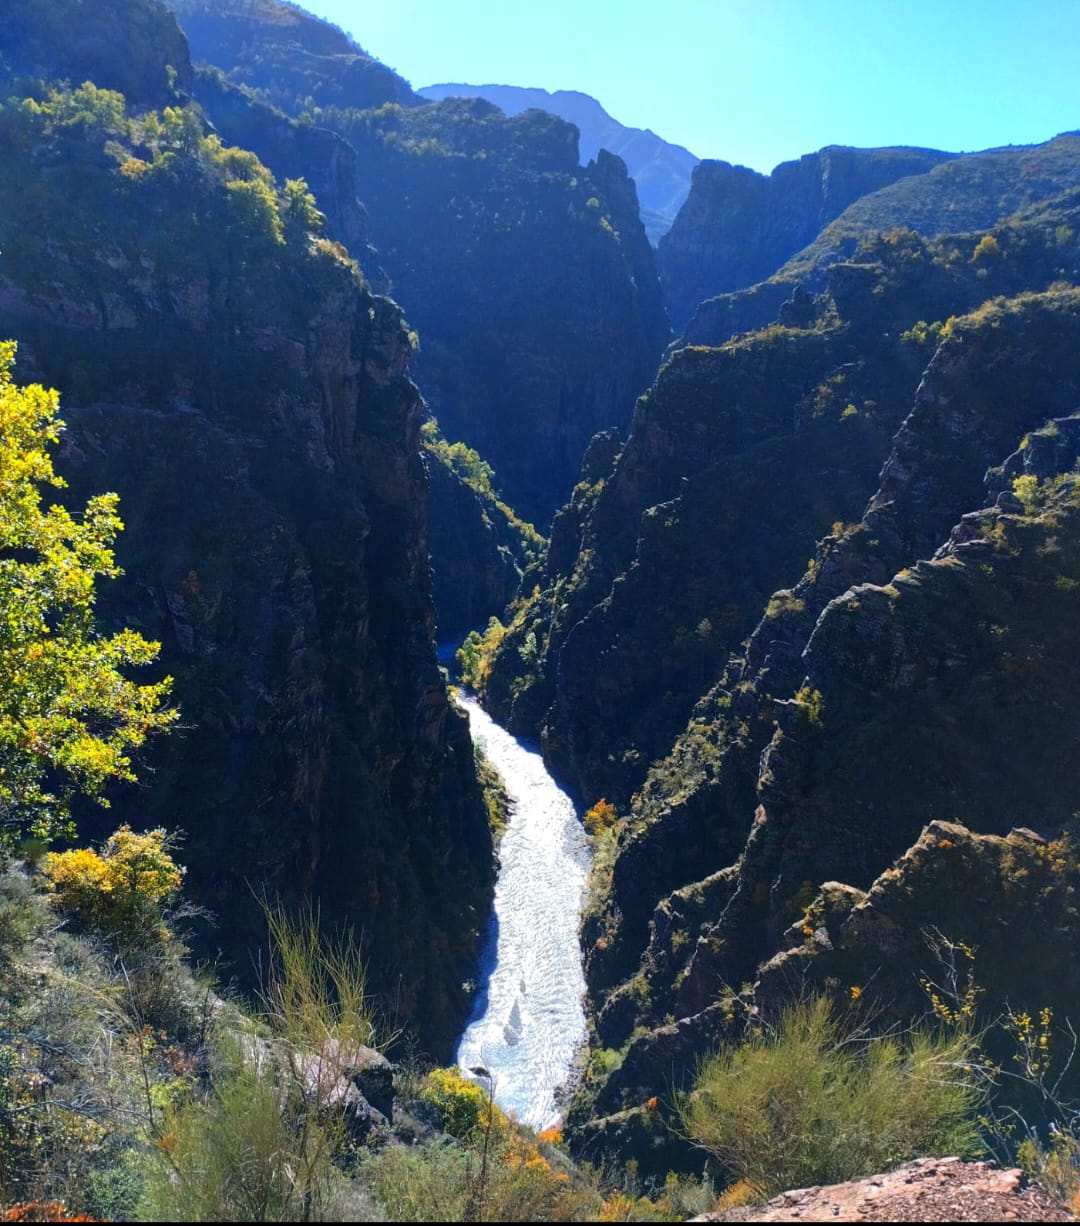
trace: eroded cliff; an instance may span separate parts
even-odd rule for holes
[[[469,1005],[465,991],[491,892],[491,845],[465,718],[450,705],[433,654],[434,621],[425,533],[426,477],[418,443],[423,404],[406,371],[412,349],[399,307],[372,293],[345,250],[318,237],[319,215],[302,193],[285,193],[253,155],[206,136],[194,111],[129,112],[121,95],[91,89],[43,94],[25,103],[11,77],[0,118],[8,151],[1,189],[0,332],[21,340],[18,375],[62,388],[67,431],[63,465],[75,500],[103,487],[118,491],[127,528],[118,553],[126,575],[101,601],[104,619],[135,624],[162,641],[163,667],[173,674],[185,729],[148,754],[148,786],[119,792],[108,822],[163,823],[186,831],[191,893],[219,916],[208,945],[222,945],[238,977],[252,978],[251,951],[261,945],[259,895],[317,899],[327,926],[350,923],[368,952],[373,986],[434,1052],[446,1052]],[[115,22],[142,11],[135,2],[112,8]]]

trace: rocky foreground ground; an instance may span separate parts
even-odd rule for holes
[[[1064,1222],[1077,1220],[1071,1212],[1029,1183],[1019,1169],[1002,1169],[988,1163],[967,1163],[955,1158],[917,1160],[890,1173],[834,1185],[789,1191],[763,1205],[733,1209],[717,1214],[708,1214],[694,1220],[717,1222],[952,1222]]]

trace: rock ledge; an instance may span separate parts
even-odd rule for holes
[[[1074,1215],[1036,1187],[1029,1185],[1020,1169],[1001,1169],[991,1164],[946,1158],[917,1160],[890,1173],[839,1184],[789,1191],[762,1205],[733,1209],[717,1214],[707,1214],[692,1220],[715,1222],[862,1222],[929,1222],[1076,1221]]]

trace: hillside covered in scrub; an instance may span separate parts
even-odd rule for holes
[[[593,130],[512,97],[425,97],[341,30],[283,0],[29,0],[0,25],[0,1210],[4,1220],[410,1221],[774,1220],[777,1213],[914,1213],[895,1189],[948,1188],[958,1211],[1064,1221],[1080,1210],[1080,823],[1080,345],[1080,136],[971,154],[830,145],[765,175],[709,159],[654,251],[645,205],[651,150],[636,184],[609,128]]]
[[[1038,992],[1057,1018],[1075,1013],[1075,983],[1050,951],[1072,947],[1071,824],[1074,820],[1071,511],[1076,466],[1078,221],[1076,194],[1052,180],[1047,197],[988,229],[933,238],[908,227],[867,234],[847,259],[823,268],[824,289],[794,295],[773,325],[708,346],[675,347],[637,409],[626,443],[599,438],[571,502],[556,516],[543,581],[472,648],[472,675],[509,726],[541,738],[552,766],[589,803],[615,806],[601,833],[582,935],[593,1020],[593,1078],[570,1110],[577,1153],[649,1151],[647,1100],[692,1073],[699,1055],[740,1027],[746,1010],[773,1008],[800,983],[864,996],[896,1021],[917,1014],[934,931],[973,947],[985,1017]],[[948,860],[945,891],[928,870],[939,846]],[[1027,931],[1039,933],[1040,954],[1020,949]],[[957,836],[926,823],[959,823]],[[1043,939],[1062,925],[1062,945]]]

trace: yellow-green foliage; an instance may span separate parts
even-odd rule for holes
[[[1080,1138],[1062,1127],[1052,1127],[1046,1142],[1035,1136],[1028,1137],[1017,1146],[1016,1161],[1024,1172],[1075,1214],[1080,1213]]]
[[[455,656],[464,683],[477,692],[482,693],[490,676],[498,650],[509,629],[494,616],[490,620],[483,636],[476,631],[469,632]]]
[[[952,332],[956,317],[951,317],[944,321],[935,321],[928,323],[923,320],[917,321],[912,328],[902,333],[900,338],[902,342],[927,350],[933,350],[943,341],[948,339]]]
[[[615,1194],[604,1198],[597,1173],[588,1168],[578,1171],[559,1149],[562,1137],[554,1130],[537,1135],[507,1120],[497,1136],[485,1136],[458,1146],[431,1144],[409,1148],[391,1145],[361,1161],[358,1178],[367,1185],[387,1220],[407,1222],[464,1221],[540,1222],[572,1221],[683,1220],[688,1214],[678,1211],[688,1204],[698,1209],[707,1207],[700,1198],[693,1200],[693,1187],[677,1182],[670,1183],[658,1202]]]
[[[615,827],[608,827],[600,830],[593,839],[592,854],[583,907],[583,918],[599,916],[604,912],[611,890],[614,866],[618,853],[618,836]],[[600,936],[598,943],[603,942],[602,948],[606,947],[606,937]]]
[[[821,726],[825,707],[824,698],[820,691],[805,684],[795,695],[795,700],[800,703],[807,721],[814,726]]]
[[[42,869],[58,906],[88,926],[113,934],[133,936],[159,924],[162,908],[180,888],[185,870],[176,864],[169,851],[170,837],[161,827],[139,835],[123,824],[106,842],[100,853],[88,848],[48,854],[43,858]]]
[[[349,1200],[349,1185],[338,1167],[347,1150],[346,1106],[341,1094],[343,1079],[378,1037],[372,1006],[367,999],[364,965],[348,932],[335,941],[322,935],[318,914],[310,909],[293,918],[279,908],[266,906],[272,956],[263,995],[262,1026],[238,1016],[231,1032],[219,1033],[211,1083],[168,1104],[155,1123],[154,1144],[144,1163],[144,1189],[139,1208],[144,1220],[229,1221],[356,1220],[346,1214],[340,1199]]]
[[[603,831],[614,826],[618,819],[618,815],[614,805],[602,798],[585,813],[583,820],[586,831],[593,836],[597,836]]]
[[[680,1118],[688,1136],[715,1157],[733,1180],[747,1180],[763,1197],[794,1187],[833,1183],[892,1168],[918,1156],[973,1155],[979,1148],[978,1110],[981,1097],[972,1060],[974,1045],[967,1033],[956,1029],[943,1034],[915,1031],[901,1037],[870,1038],[851,1018],[841,1017],[825,998],[815,998],[789,1008],[774,1027],[719,1052],[700,1065],[694,1089],[679,1101]]]
[[[361,1166],[361,1178],[366,1179],[387,1220],[401,1222],[484,1221],[497,1222],[558,1222],[598,1220],[603,1207],[594,1176],[582,1175],[541,1153],[539,1147],[517,1132],[507,1142],[489,1153],[487,1162],[477,1148],[430,1145],[408,1149],[398,1146],[387,1147]]]
[[[105,638],[96,630],[93,617],[96,579],[120,575],[111,547],[121,528],[116,494],[97,494],[78,515],[56,505],[42,507],[41,486],[63,487],[64,482],[54,471],[50,449],[57,443],[63,423],[58,418],[58,394],[36,385],[18,389],[11,379],[16,345],[3,341],[0,350],[0,608],[0,849],[22,832],[47,838],[67,828],[69,800],[76,790],[98,797],[109,779],[135,779],[130,755],[150,734],[171,725],[176,713],[163,708],[171,680],[141,686],[124,677],[124,668],[153,662],[160,647],[128,629]],[[51,773],[58,772],[68,782],[57,789]]]
[[[499,1108],[489,1101],[489,1094],[479,1083],[466,1077],[456,1068],[435,1068],[426,1078],[420,1089],[420,1097],[437,1108],[442,1116],[444,1130],[450,1135],[467,1142],[479,1142],[490,1124],[493,1129],[503,1134],[507,1126],[506,1118]]]
[[[1001,252],[1000,244],[994,235],[986,234],[981,237],[974,250],[972,260],[977,263],[991,260],[1000,256]]]
[[[509,809],[509,798],[502,780],[498,773],[487,759],[481,741],[474,741],[474,754],[478,781],[480,785],[487,815],[489,829],[495,839],[499,839],[505,832]]]
[[[335,939],[323,933],[318,912],[307,908],[294,918],[279,907],[266,907],[272,962],[263,993],[266,1020],[275,1034],[299,1049],[320,1052],[331,1042],[345,1055],[361,1047],[375,1047],[384,1039],[367,993],[367,971],[357,943],[347,930]]]
[[[1036,504],[1039,486],[1039,480],[1037,476],[1030,474],[1026,474],[1013,479],[1013,493],[1024,505],[1026,509],[1032,509]]]
[[[202,122],[195,110],[175,106],[137,116],[128,115],[122,94],[85,84],[75,89],[57,87],[41,92],[41,97],[13,98],[0,105],[0,140],[15,150],[34,150],[46,142],[79,140],[90,147],[99,146],[102,163],[112,162],[127,191],[134,194],[184,192],[196,199],[209,193],[218,194],[221,236],[208,231],[204,240],[208,245],[223,235],[236,256],[259,246],[264,251],[283,246],[286,235],[303,238],[322,229],[324,221],[303,179],[287,180],[280,192],[270,171],[249,150],[224,146],[216,135],[205,135]],[[168,241],[169,225],[163,225],[158,243]],[[29,249],[19,236],[14,241],[24,253]]]
[[[18,1199],[57,1199],[97,1220],[130,1220],[138,1190],[138,1165],[157,1136],[164,1108],[193,1090],[205,1048],[211,1005],[207,989],[193,979],[177,942],[115,946],[59,928],[42,880],[14,867],[0,874],[0,1126],[0,1206]]]
[[[156,1160],[151,1158],[136,1216],[142,1221],[292,1221],[329,1220],[324,1211],[334,1187],[335,1173],[331,1160],[333,1144],[330,1132],[314,1117],[304,1120],[304,1145],[300,1145],[290,1115],[282,1110],[281,1093],[273,1078],[240,1058],[215,1078],[211,1095],[186,1101],[180,1108],[165,1111],[156,1145]]]
[[[775,620],[788,613],[802,613],[805,609],[805,601],[795,597],[791,590],[781,590],[771,597],[766,608],[765,617],[769,620]]]
[[[495,470],[473,449],[461,442],[451,443],[441,436],[437,422],[432,418],[422,426],[422,439],[424,447],[429,453],[453,472],[477,494],[487,511],[501,518],[518,544],[521,555],[519,561],[522,566],[539,560],[543,555],[547,543],[533,525],[521,519],[512,508],[501,499],[494,486]]]

